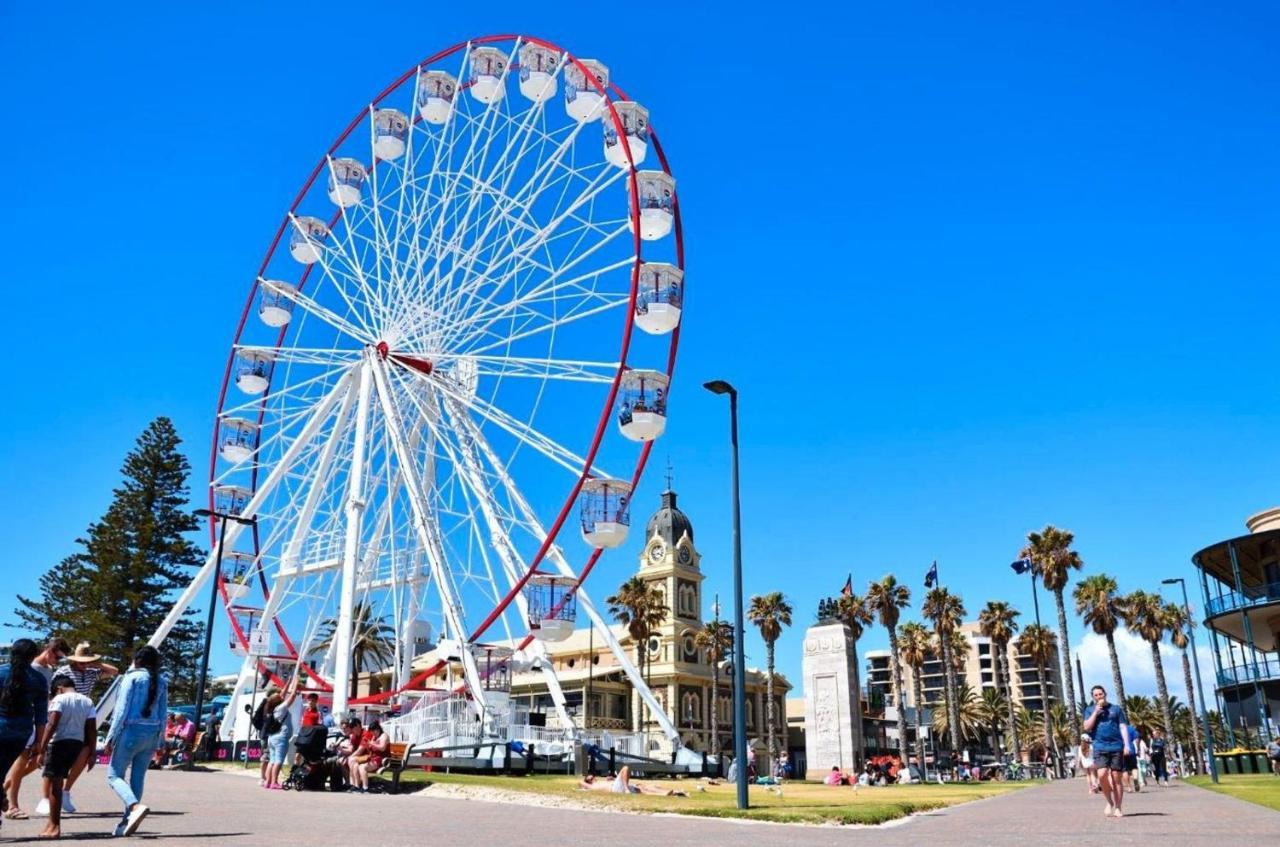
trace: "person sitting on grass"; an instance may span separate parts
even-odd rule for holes
[[[833,766],[831,770],[824,779],[824,784],[830,786],[842,786],[848,784],[848,779],[842,772],[839,766]]]
[[[41,735],[39,746],[38,763],[44,767],[45,794],[49,799],[49,811],[47,825],[38,837],[44,839],[58,839],[61,834],[60,825],[64,784],[86,745],[96,740],[96,714],[93,702],[86,696],[77,692],[74,681],[69,676],[57,676],[54,681],[55,696],[48,705],[48,721]],[[92,768],[94,762],[91,758],[86,767]]]

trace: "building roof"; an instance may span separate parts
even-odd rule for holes
[[[676,506],[677,494],[670,488],[661,494],[661,507],[650,517],[646,527],[646,539],[651,538],[656,533],[670,546],[674,546],[685,533],[693,542],[693,527],[688,517]]]
[[[1216,543],[1199,551],[1192,556],[1193,563],[1211,576],[1234,588],[1235,582],[1229,548],[1234,548],[1240,571],[1241,582],[1246,591],[1264,586],[1266,581],[1263,565],[1280,557],[1280,529],[1260,531]]]

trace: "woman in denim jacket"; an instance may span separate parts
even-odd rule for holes
[[[162,743],[167,707],[167,683],[159,673],[160,655],[154,647],[144,646],[137,651],[132,668],[123,676],[105,750],[110,759],[108,770],[108,783],[124,803],[124,814],[114,833],[118,836],[133,834],[150,810],[140,802],[149,763],[156,749]],[[132,771],[127,782],[125,776],[127,770]]]

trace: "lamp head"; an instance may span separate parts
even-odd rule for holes
[[[194,511],[195,516],[204,518],[213,516],[213,512],[208,509],[201,508]]]
[[[1162,584],[1169,585],[1180,583],[1184,581],[1182,578],[1170,578],[1162,580]]]
[[[714,380],[704,383],[704,388],[715,394],[721,395],[725,394],[736,395],[736,389],[726,381],[722,380]]]

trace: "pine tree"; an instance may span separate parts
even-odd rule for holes
[[[90,525],[85,537],[76,540],[81,549],[41,577],[39,599],[19,596],[18,619],[41,635],[58,634],[73,642],[87,640],[112,662],[125,662],[153,634],[171,608],[175,592],[187,583],[191,574],[183,569],[202,565],[205,554],[183,536],[200,528],[197,520],[187,509],[189,464],[178,448],[181,442],[170,419],[160,416],[149,425],[123,463],[123,481],[102,519]],[[192,619],[197,611],[191,608],[160,647],[173,692],[180,697],[193,689],[197,672],[194,658],[202,651],[203,626]]]

